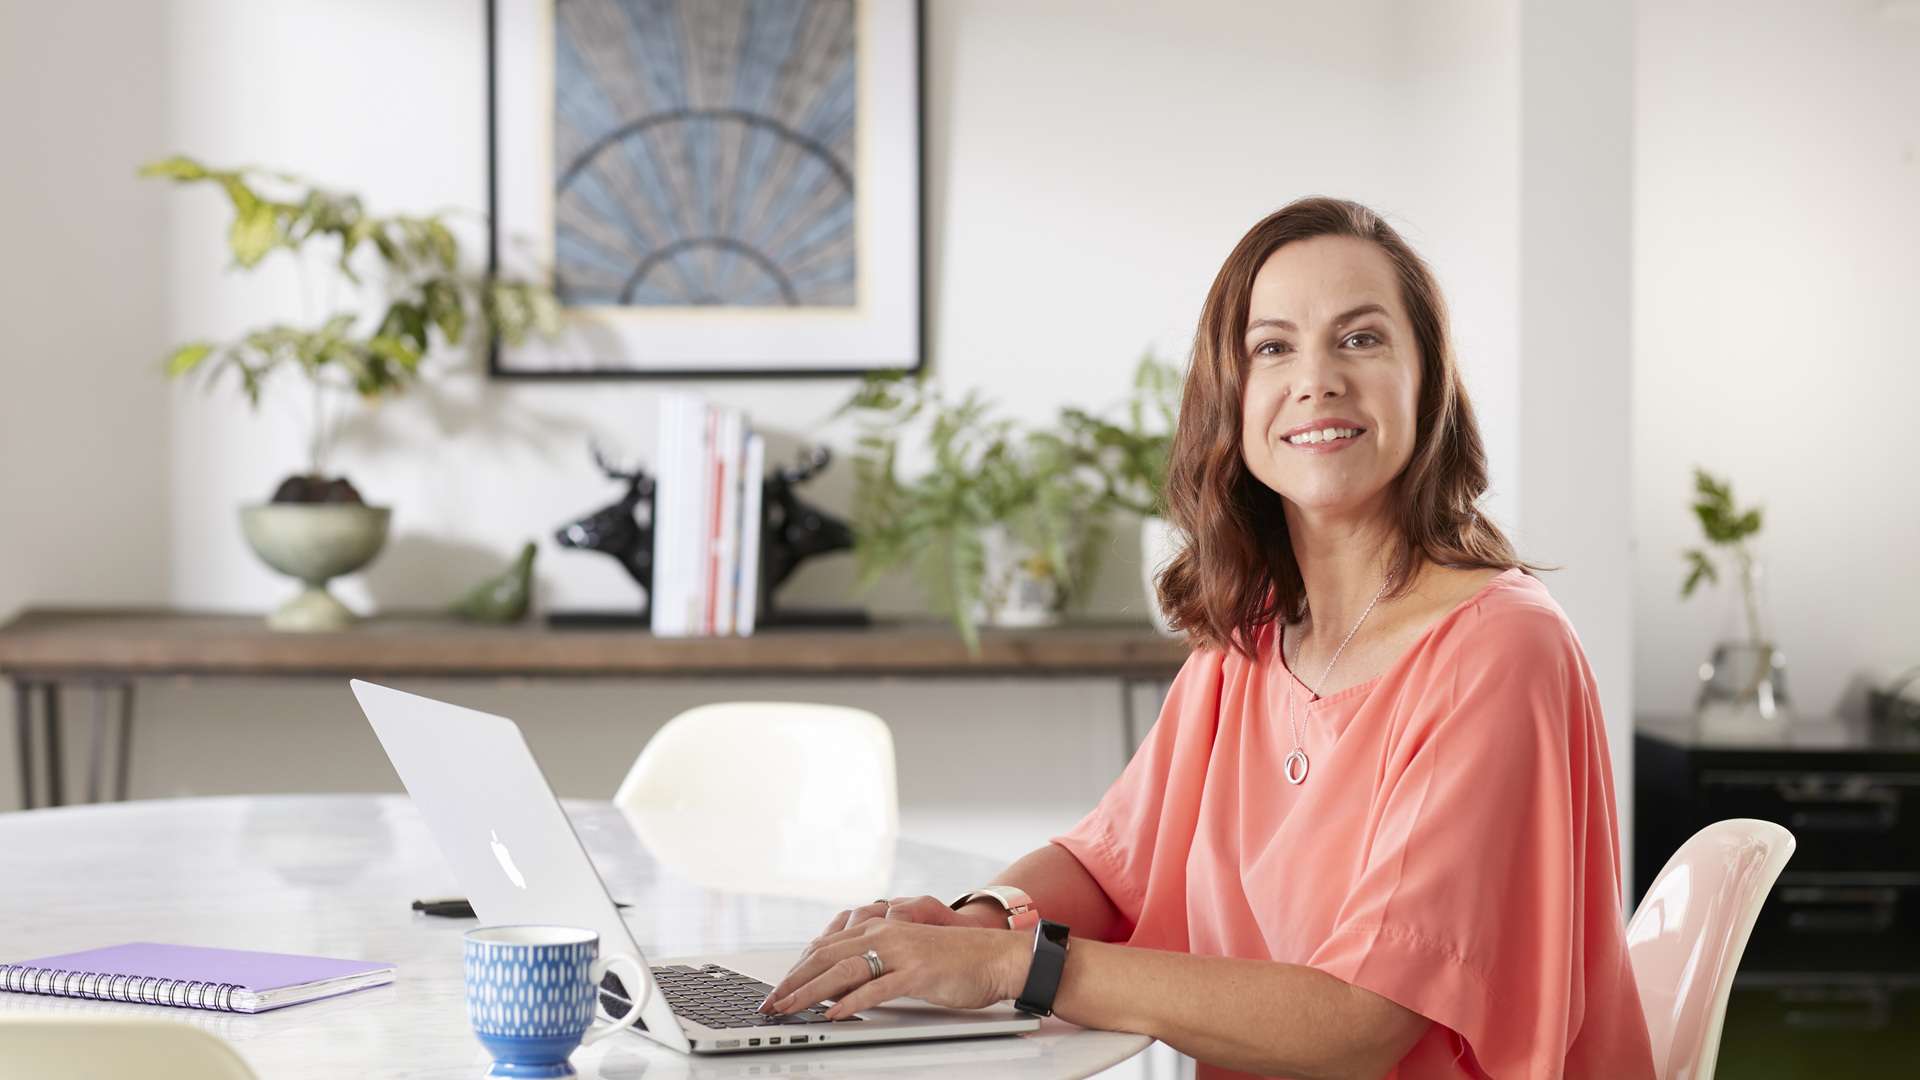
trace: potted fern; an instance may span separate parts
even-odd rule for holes
[[[255,553],[270,566],[304,582],[303,591],[267,619],[280,630],[332,630],[351,624],[353,614],[325,589],[328,579],[359,569],[375,557],[387,536],[390,509],[366,505],[355,485],[329,468],[335,433],[347,409],[404,392],[433,355],[497,335],[517,343],[533,332],[553,333],[559,328],[559,304],[545,287],[462,271],[459,245],[443,214],[377,216],[368,212],[359,196],[318,186],[292,175],[253,168],[215,169],[183,155],[147,163],[140,176],[210,186],[223,192],[234,211],[226,236],[234,267],[252,272],[283,250],[309,287],[317,269],[328,290],[324,308],[308,291],[304,322],[268,324],[228,341],[196,340],[176,346],[165,359],[165,372],[175,378],[198,377],[211,386],[229,376],[256,409],[268,384],[290,371],[306,382],[311,407],[305,468],[281,480],[268,503],[241,508],[242,529]],[[339,309],[331,302],[343,283],[354,302]]]
[[[1166,516],[1165,487],[1168,457],[1177,416],[1183,374],[1177,366],[1160,360],[1150,350],[1136,363],[1130,393],[1115,418],[1070,407],[1061,411],[1061,423],[1075,458],[1099,479],[1102,507],[1138,516],[1140,523],[1142,581],[1147,609],[1156,628],[1165,635],[1174,633],[1158,601],[1157,576],[1184,542]]]
[[[1087,586],[1104,532],[1100,492],[1089,480],[1071,446],[1056,434],[1027,430],[994,413],[993,406],[976,391],[951,402],[932,384],[893,373],[870,376],[840,411],[853,414],[860,428],[855,459],[855,551],[863,590],[891,570],[910,566],[934,609],[949,616],[971,651],[977,651],[979,626],[1032,626],[1053,624]],[[902,457],[924,457],[925,465],[907,476]]]

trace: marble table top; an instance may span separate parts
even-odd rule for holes
[[[381,960],[397,965],[394,985],[254,1016],[0,992],[0,1016],[85,1014],[160,1017],[196,1025],[229,1041],[264,1079],[344,1076],[479,1077],[490,1061],[466,1024],[460,938],[476,922],[423,916],[409,909],[413,899],[461,895],[425,826],[403,796],[331,795],[200,798],[97,805],[0,814],[0,963],[132,941],[155,941]],[[572,1058],[582,1077],[664,1080],[687,1078],[810,1076],[1067,1078],[1090,1075],[1130,1057],[1150,1044],[1142,1035],[1085,1030],[1051,1018],[1029,1035],[895,1045],[694,1057],[664,1049],[638,1036],[617,1036],[579,1050]],[[689,955],[799,946],[815,935],[839,906],[821,900],[710,889],[657,859],[607,803],[568,801],[567,811],[614,898],[633,904],[624,916],[651,963]],[[995,860],[901,840],[891,867],[889,895],[953,894],[999,870]]]

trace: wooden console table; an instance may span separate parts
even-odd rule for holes
[[[442,616],[383,615],[340,633],[302,635],[271,632],[259,616],[202,614],[157,610],[29,609],[0,629],[0,673],[14,682],[22,806],[36,806],[36,773],[43,779],[41,805],[63,804],[59,690],[86,685],[94,694],[86,801],[99,801],[106,785],[108,728],[117,725],[112,797],[126,797],[135,678],[165,676],[343,678],[347,677],[562,678],[684,676],[769,677],[1032,677],[1112,678],[1121,688],[1122,735],[1128,756],[1141,737],[1135,691],[1169,682],[1188,654],[1188,645],[1136,622],[1077,622],[1046,629],[982,632],[979,655],[970,655],[949,624],[931,621],[881,622],[862,628],[763,629],[746,638],[656,638],[641,629],[550,628],[538,621],[504,627],[465,623]]]

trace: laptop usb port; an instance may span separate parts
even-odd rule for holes
[[[810,1036],[803,1035],[791,1037],[788,1041],[790,1045],[802,1044],[808,1042]]]
[[[757,1038],[748,1038],[748,1047],[757,1047],[761,1045],[761,1039]]]

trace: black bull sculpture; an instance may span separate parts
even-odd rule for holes
[[[777,469],[763,481],[761,563],[756,610],[770,614],[772,594],[805,559],[853,547],[852,529],[843,521],[798,498],[794,488],[820,473],[832,459],[829,449],[821,445],[803,451],[794,465]],[[617,469],[595,446],[592,459],[607,477],[627,484],[620,499],[558,529],[555,539],[564,547],[600,552],[615,558],[650,599],[652,591],[656,479],[642,468]]]

